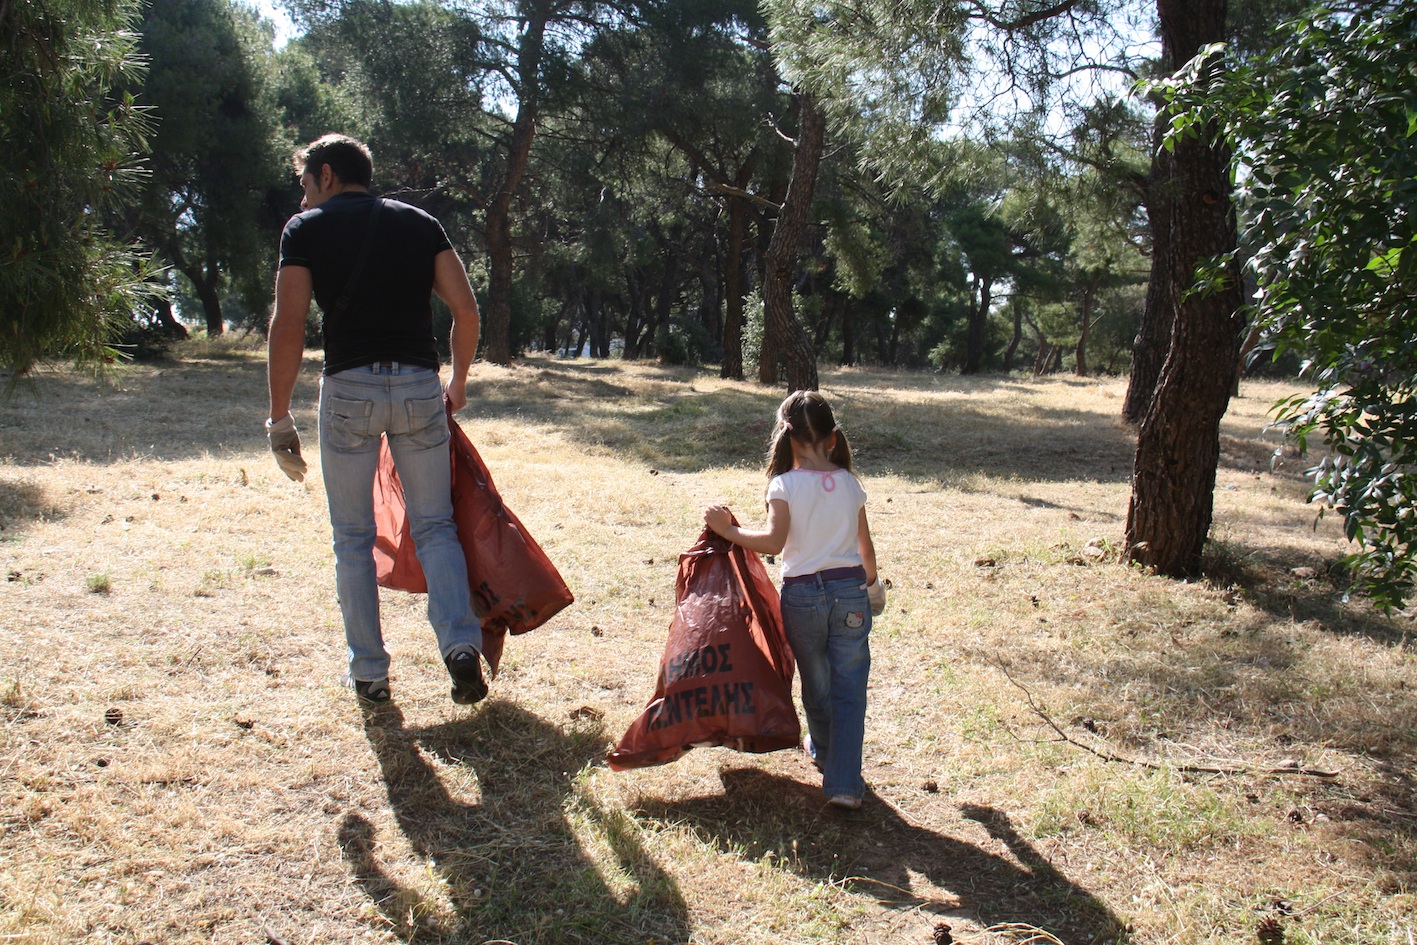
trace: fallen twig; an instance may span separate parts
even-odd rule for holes
[[[1341,772],[1311,767],[1301,764],[1265,767],[1256,767],[1241,765],[1210,765],[1190,763],[1158,762],[1143,758],[1134,758],[1123,755],[1109,748],[1100,748],[1075,738],[1059,726],[1037,703],[1031,691],[1012,676],[1004,662],[996,658],[994,662],[1013,685],[1022,691],[1032,712],[1057,734],[1061,740],[1106,761],[1129,764],[1153,770],[1174,770],[1189,773],[1204,773],[1224,775],[1301,775],[1322,778],[1336,778]]]

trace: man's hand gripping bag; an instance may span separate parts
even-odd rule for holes
[[[722,746],[749,752],[765,752],[797,746],[801,731],[792,698],[793,657],[783,631],[779,598],[758,555],[731,543],[706,529],[692,548],[680,557],[676,583],[676,604],[654,697],[607,759],[614,771],[670,763],[692,747]]]
[[[519,634],[536,628],[575,600],[558,571],[515,514],[505,506],[479,453],[448,411],[454,519],[465,556],[474,609],[483,627],[483,654],[495,674],[508,632]],[[386,440],[381,446],[374,488],[376,579],[381,586],[416,593],[427,593],[427,581],[416,555],[401,484]]]

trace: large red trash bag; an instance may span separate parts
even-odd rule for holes
[[[759,556],[705,529],[694,546],[680,557],[676,583],[676,605],[653,699],[606,759],[614,771],[670,763],[692,747],[722,746],[748,752],[766,752],[798,746],[801,731],[792,698],[793,656],[783,631],[779,597]]]
[[[513,512],[506,507],[483,460],[448,410],[454,518],[466,561],[473,606],[483,628],[483,654],[495,674],[508,633],[519,634],[536,628],[575,600],[555,566]],[[376,532],[374,551],[378,584],[385,587],[417,593],[427,593],[426,577],[416,556],[403,491],[386,439],[382,442],[374,489]]]

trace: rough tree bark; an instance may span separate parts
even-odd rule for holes
[[[175,316],[172,301],[168,298],[162,298],[155,302],[152,308],[152,314],[164,336],[183,341],[189,337],[189,331]]]
[[[985,338],[989,313],[992,302],[992,278],[978,277],[976,281],[976,290],[978,294],[977,304],[969,313],[965,363],[961,370],[962,374],[968,375],[977,374],[981,369],[985,348]]]
[[[1170,116],[1162,109],[1154,122],[1152,165],[1143,186],[1144,201],[1152,234],[1152,263],[1142,317],[1134,343],[1129,384],[1122,411],[1124,422],[1138,426],[1145,417],[1152,400],[1171,341],[1174,317],[1169,288],[1175,277],[1170,270],[1174,257],[1168,245],[1174,208],[1178,196],[1174,155],[1162,147],[1163,138],[1170,125]],[[1195,50],[1176,61],[1177,50],[1169,46],[1163,51],[1163,67],[1172,73],[1187,61]]]
[[[764,306],[765,334],[770,344],[765,344],[764,359],[770,346],[785,365],[788,390],[817,390],[818,378],[815,354],[807,335],[794,315],[792,295],[798,259],[798,250],[806,230],[810,208],[825,141],[825,118],[809,93],[798,93],[800,117],[790,183],[775,225],[765,260]]]
[[[1011,371],[1013,367],[1013,362],[1021,342],[1023,334],[1023,307],[1016,296],[1010,300],[1013,322],[1013,331],[1011,339],[1003,358],[1003,369],[1006,373]]]
[[[179,267],[188,278],[202,303],[205,325],[209,337],[217,337],[224,334],[224,319],[218,287],[220,283],[220,273],[214,262],[210,262],[205,268],[199,266]]]
[[[1242,287],[1238,265],[1232,261],[1219,279],[1195,290],[1198,269],[1236,249],[1236,227],[1229,180],[1230,153],[1207,130],[1177,143],[1173,153],[1176,190],[1165,249],[1168,276],[1162,288],[1174,319],[1169,351],[1139,433],[1125,537],[1127,559],[1172,576],[1197,574],[1213,514],[1213,494],[1219,455],[1219,426],[1229,402],[1244,324],[1239,315]],[[1170,62],[1184,63],[1204,45],[1225,38],[1226,0],[1158,0],[1157,7]]]

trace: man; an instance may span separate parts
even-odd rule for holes
[[[289,220],[281,236],[275,307],[268,334],[269,441],[282,470],[293,480],[302,481],[306,468],[289,405],[303,356],[305,324],[312,296],[324,313],[325,362],[319,393],[320,456],[333,534],[337,591],[348,643],[348,684],[364,704],[389,701],[389,656],[383,644],[373,549],[376,531],[372,497],[382,435],[386,437],[404,490],[412,537],[429,586],[428,615],[453,683],[452,699],[459,704],[473,704],[487,695],[480,662],[482,631],[471,604],[465,561],[452,516],[448,425],[443,400],[456,410],[466,405],[466,378],[479,338],[479,310],[464,268],[438,220],[413,206],[371,195],[373,161],[366,145],[344,135],[326,135],[293,155],[303,190],[302,211]],[[452,370],[445,389],[440,384],[429,293],[436,293],[452,310]]]

